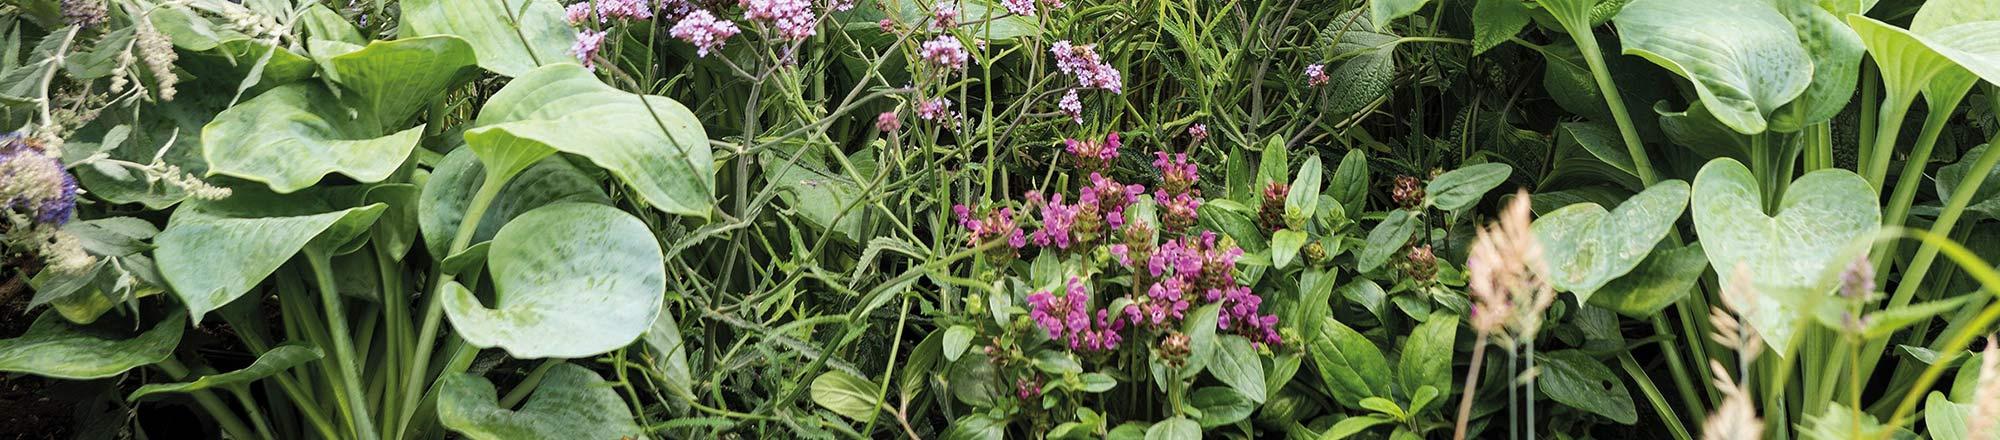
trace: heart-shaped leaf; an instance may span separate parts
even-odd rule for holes
[[[648,330],[659,314],[666,286],[662,251],[645,224],[629,214],[607,206],[583,203],[561,203],[532,210],[502,227],[493,240],[488,265],[493,277],[495,308],[484,308],[469,290],[454,283],[445,293],[444,307],[454,327],[467,342],[481,348],[500,347],[516,358],[576,358],[592,356],[626,346]]]
[[[518,215],[543,206],[560,202],[581,202],[609,204],[610,200],[595,179],[562,158],[548,157],[534,163],[510,179],[491,203],[476,228],[469,247],[490,240],[499,229]],[[472,200],[484,181],[486,174],[480,160],[470,149],[460,148],[446,155],[432,171],[419,199],[419,221],[426,247],[434,258],[444,258]]]
[[[539,68],[512,81],[485,104],[473,128],[464,133],[466,141],[497,176],[512,177],[509,173],[492,170],[518,169],[556,150],[585,157],[623,181],[646,203],[665,212],[704,218],[711,210],[714,167],[707,136],[697,118],[683,105],[665,97],[631,94],[603,84],[589,70],[573,64],[560,64]],[[497,155],[511,155],[506,162],[496,162]]]
[[[1534,222],[1533,229],[1544,247],[1550,273],[1549,282],[1556,290],[1576,293],[1580,301],[1588,301],[1591,295],[1611,281],[1634,269],[1666,235],[1688,206],[1690,185],[1677,179],[1657,183],[1609,212],[1595,202],[1574,204],[1544,215]]]
[[[1797,326],[1838,283],[1840,270],[1866,252],[1882,220],[1875,193],[1865,180],[1851,171],[1832,169],[1811,172],[1793,182],[1779,204],[1776,216],[1765,215],[1758,180],[1744,165],[1732,159],[1717,159],[1704,166],[1696,176],[1692,204],[1695,226],[1711,265],[1720,273],[1732,273],[1740,266],[1754,275],[1753,285],[1760,294],[1756,311],[1748,320],[1780,356],[1788,352]]]
[[[1936,177],[1936,190],[1941,200],[1950,200],[1957,197],[1958,191],[1970,190],[1974,192],[1964,211],[1986,219],[2000,219],[2000,166],[1985,171],[1985,176],[1980,179],[1981,183],[1977,188],[1966,188],[1965,182],[1971,177],[1968,173],[1979,172],[1973,169],[1977,158],[1981,158],[1992,145],[1982,145],[1961,155],[1964,160],[1940,168]]]
[[[210,173],[227,175],[267,184],[276,192],[289,193],[310,187],[327,174],[338,173],[362,182],[375,182],[389,177],[416,146],[422,131],[421,127],[385,133],[372,121],[357,117],[339,98],[318,84],[296,83],[274,89],[222,112],[203,129],[203,153],[210,165]]]
[[[354,51],[324,58],[322,76],[341,87],[355,107],[378,128],[393,129],[403,126],[450,88],[456,86],[474,72],[475,61],[472,47],[463,39],[450,35],[442,35],[373,42]]]
[[[300,345],[284,345],[272,349],[260,356],[250,365],[239,370],[203,376],[188,382],[165,384],[146,384],[126,397],[128,401],[137,401],[147,396],[164,393],[186,393],[219,387],[238,387],[277,374],[296,366],[320,359],[323,355],[318,349]]]
[[[297,198],[278,198],[239,193],[224,203],[184,204],[176,209],[166,228],[155,239],[155,259],[166,282],[186,306],[194,322],[199,323],[205,314],[242,296],[297,254],[324,236],[318,243],[331,248],[350,242],[376,220],[387,206],[379,204],[315,214],[291,215],[284,213],[259,213],[250,208],[285,206],[305,208],[311,204]]]
[[[548,370],[543,379],[519,410],[498,407],[494,385],[484,378],[463,373],[446,376],[440,385],[437,402],[438,422],[471,440],[509,440],[551,438],[604,439],[645,439],[643,430],[633,422],[632,414],[617,392],[594,372],[577,365],[561,363]]]
[[[474,50],[479,66],[495,73],[517,78],[540,66],[576,61],[569,51],[576,41],[574,30],[566,23],[562,6],[553,0],[407,0],[400,3],[402,18],[401,37],[406,38],[434,35],[454,35],[465,39]]]
[[[1700,99],[1717,118],[1738,132],[1749,134],[1765,132],[1770,114],[1805,91],[1813,80],[1814,64],[1791,22],[1767,1],[1683,0],[1637,0],[1627,5],[1615,18],[1625,54],[1639,55],[1691,81]]]
[[[122,339],[107,339],[104,332],[70,323],[56,313],[44,312],[35,319],[26,332],[17,338],[0,340],[0,372],[24,373],[53,378],[77,380],[111,377],[133,368],[158,362],[167,358],[179,343],[185,324],[185,316],[175,312],[138,336]]]

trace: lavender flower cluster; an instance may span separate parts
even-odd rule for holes
[[[1118,296],[1102,290],[1094,297],[1119,299],[1095,308],[1088,276],[1072,276],[1061,289],[1038,291],[1027,297],[1030,318],[1054,340],[1075,352],[1100,352],[1116,349],[1130,328],[1172,337],[1192,307],[1217,303],[1221,309],[1217,329],[1247,337],[1259,345],[1280,344],[1276,316],[1260,314],[1262,298],[1236,280],[1234,271],[1243,251],[1212,231],[1191,232],[1201,200],[1196,165],[1184,154],[1156,153],[1154,164],[1162,179],[1150,192],[1161,208],[1160,229],[1146,219],[1128,219],[1124,212],[1150,190],[1144,185],[1122,183],[1103,174],[1122,146],[1114,133],[1101,142],[1070,139],[1066,151],[1077,160],[1079,169],[1092,171],[1087,184],[1071,200],[1064,194],[1045,195],[1037,191],[1025,195],[1026,216],[1036,224],[1032,233],[1016,223],[1017,212],[1009,208],[992,209],[978,217],[965,205],[956,206],[961,226],[969,231],[969,244],[974,246],[1006,239],[1005,246],[995,246],[998,257],[1013,258],[1030,243],[1044,251],[1088,255],[1101,249],[1117,263],[1108,270],[1130,273],[1132,288]]]

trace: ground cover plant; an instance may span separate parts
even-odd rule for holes
[[[2000,416],[2000,300],[2000,149],[2000,3],[1992,0],[733,0],[0,0],[0,432],[23,438],[431,439],[652,438],[1168,439],[1691,438],[1996,438]]]

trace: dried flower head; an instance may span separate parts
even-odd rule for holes
[[[1391,193],[1391,200],[1401,207],[1408,209],[1415,209],[1421,207],[1425,202],[1426,193],[1422,182],[1416,177],[1405,175],[1400,175],[1394,178]]]
[[[1874,266],[1866,254],[1859,256],[1848,264],[1841,274],[1841,282],[1839,292],[1844,298],[1859,300],[1868,300],[1874,296],[1875,288],[1875,273]]]
[[[1531,213],[1528,193],[1523,189],[1503,210],[1495,222],[1479,229],[1467,261],[1468,285],[1473,301],[1472,326],[1482,334],[1531,340],[1540,327],[1541,314],[1554,300],[1553,288],[1545,282],[1547,271],[1541,245],[1531,229]]]
[[[1762,352],[1762,342],[1761,337],[1754,327],[1747,326],[1742,321],[1742,317],[1748,317],[1756,311],[1758,293],[1751,281],[1750,273],[1746,265],[1740,264],[1733,270],[1730,280],[1722,289],[1721,300],[1722,306],[1711,308],[1710,321],[1715,331],[1709,336],[1721,345],[1737,350],[1742,364],[1746,364],[1754,360]]]
[[[1747,390],[1733,381],[1728,372],[1719,361],[1711,360],[1710,366],[1714,373],[1715,381],[1713,386],[1725,396],[1722,402],[1705,421],[1702,427],[1702,439],[1707,440],[1753,440],[1762,438],[1765,422],[1757,416],[1753,400]]]
[[[66,22],[81,28],[92,28],[103,24],[107,19],[108,9],[104,0],[62,0],[59,6]]]

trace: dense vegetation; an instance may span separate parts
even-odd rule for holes
[[[2000,317],[2000,166],[2000,1],[1982,0],[569,0],[0,0],[0,330],[0,430],[19,437],[291,439],[776,438],[1390,438],[2000,438],[2000,357],[1991,336]]]

